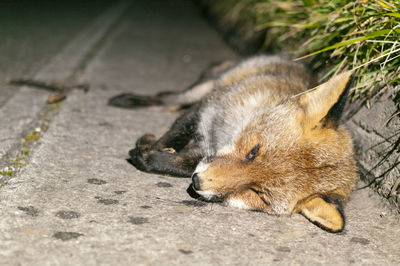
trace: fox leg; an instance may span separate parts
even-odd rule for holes
[[[183,91],[177,92],[170,92],[168,91],[149,96],[126,93],[115,96],[109,100],[108,104],[112,106],[124,108],[132,108],[130,109],[152,106],[164,106],[187,107],[201,100],[206,95],[213,90],[215,81],[221,73],[225,71],[235,63],[232,61],[226,61],[216,64],[214,64],[208,68],[194,84]]]
[[[195,138],[196,131],[199,118],[198,113],[200,106],[201,105],[198,103],[194,105],[183,114],[175,120],[170,129],[159,139],[153,143],[153,149],[163,150],[166,149],[172,149],[176,152],[181,151],[191,140]]]
[[[201,158],[200,150],[196,143],[194,138],[198,119],[197,117],[199,104],[196,104],[176,120],[169,130],[158,140],[152,134],[147,134],[138,139],[136,143],[136,147],[129,152],[132,164],[138,169],[143,171],[157,173],[186,177],[190,177]]]
[[[108,104],[112,106],[123,108],[128,108],[132,109],[136,108],[154,106],[175,106],[176,108],[190,106],[200,100],[214,88],[214,80],[209,80],[197,84],[188,88],[188,89],[182,92],[163,92],[153,95],[145,96],[147,95],[139,95],[130,93],[126,93],[115,96],[110,99],[109,100]]]

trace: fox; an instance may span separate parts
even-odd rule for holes
[[[342,232],[345,226],[344,206],[355,186],[358,177],[351,135],[343,125],[341,118],[354,73],[346,72],[336,75],[324,83],[318,85],[316,78],[304,65],[280,55],[258,55],[236,62],[230,61],[214,66],[204,73],[196,83],[185,90],[177,92],[163,92],[149,96],[126,93],[110,98],[109,104],[116,107],[133,108],[152,106],[172,107],[184,111],[160,139],[151,134],[145,134],[137,140],[134,148],[129,151],[130,161],[139,170],[152,173],[191,178],[191,188],[205,201],[222,202],[228,206],[275,215],[290,215],[298,213],[323,230],[333,233]]]

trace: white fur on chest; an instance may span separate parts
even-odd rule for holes
[[[227,91],[224,95],[220,96],[215,99],[210,99],[203,103],[203,106],[200,113],[200,118],[198,126],[198,134],[200,137],[199,145],[202,151],[205,156],[213,156],[222,149],[233,146],[237,136],[243,131],[250,120],[253,119],[253,113],[264,106],[265,102],[265,98],[269,96],[269,92],[267,89],[265,92],[250,94],[241,92],[247,88],[239,83],[238,85],[232,86],[231,90]]]

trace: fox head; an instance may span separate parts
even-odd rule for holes
[[[215,156],[204,158],[198,165],[192,177],[193,187],[198,194],[209,200],[224,200],[227,204],[247,209],[264,211],[271,214],[284,214],[301,213],[313,223],[330,232],[341,232],[344,227],[344,219],[342,207],[355,183],[357,175],[353,155],[353,148],[350,135],[339,123],[340,114],[343,108],[351,77],[351,72],[345,72],[320,85],[314,89],[288,99],[275,106],[262,108],[255,112],[249,122],[230,144],[217,151]]]

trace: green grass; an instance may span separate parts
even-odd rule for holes
[[[344,70],[354,70],[356,79],[352,93],[353,99],[361,99],[367,101],[374,94],[381,89],[400,84],[400,1],[396,0],[365,0],[361,1],[327,0],[304,0],[300,1],[264,0],[226,0],[222,1],[202,0],[213,15],[222,18],[222,22],[229,24],[246,39],[250,39],[254,36],[262,34],[263,38],[263,43],[259,50],[276,53],[280,52],[289,53],[300,60],[307,61],[316,72],[324,74],[322,80]]]
[[[32,131],[32,132],[24,137],[25,144],[26,143],[31,144],[38,141],[40,138],[40,133],[36,131]]]

